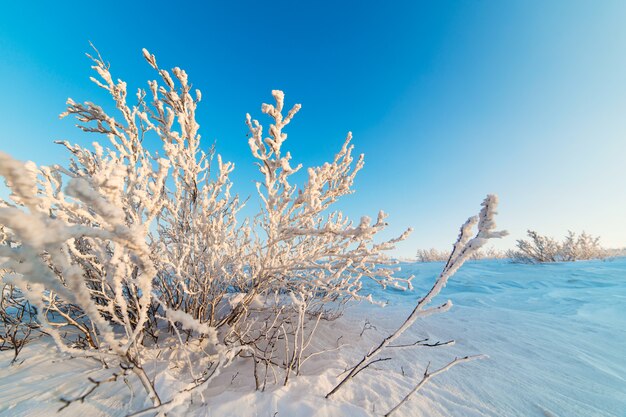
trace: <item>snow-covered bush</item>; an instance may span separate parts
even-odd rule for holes
[[[331,162],[308,169],[308,181],[297,187],[292,176],[302,168],[283,147],[288,135],[283,131],[301,107],[297,105],[284,113],[284,93],[273,90],[274,104],[263,104],[261,111],[272,119],[266,137],[261,124],[248,115],[249,145],[261,173],[257,186],[261,209],[255,217],[238,221],[242,201],[231,192],[233,164],[222,160],[213,149],[203,152],[195,113],[202,94],[192,90],[186,72],[176,67],[170,72],[158,67],[155,57],[144,50],[144,57],[160,78],[148,83],[148,90],[138,89],[134,104],[129,104],[126,82],[114,79],[100,55],[92,58],[98,77],[91,80],[113,97],[114,115],[92,102],[78,103],[69,98],[63,117],[75,116],[79,128],[102,139],[106,146],[95,140],[91,148],[60,142],[73,156],[68,166],[41,166],[17,161],[0,152],[0,173],[12,193],[7,200],[0,199],[0,275],[3,290],[0,305],[4,345],[18,352],[33,329],[51,336],[62,352],[97,360],[122,370],[113,377],[133,373],[151,399],[151,410],[163,413],[187,401],[193,393],[204,388],[236,357],[249,358],[257,389],[264,389],[269,382],[286,384],[308,358],[326,347],[312,344],[320,320],[337,320],[348,302],[358,300],[379,303],[363,290],[364,279],[386,288],[411,289],[410,278],[398,277],[397,262],[384,255],[411,232],[410,228],[395,239],[380,242],[376,237],[387,226],[385,213],[380,212],[374,222],[367,216],[354,223],[333,206],[339,199],[353,192],[354,176],[364,167],[363,155],[354,158],[350,133]],[[496,197],[488,196],[480,216],[470,218],[463,228],[443,271],[430,292],[418,302],[416,309],[399,330],[400,334],[418,317],[449,309],[452,303],[426,308],[451,275],[489,239],[503,234],[493,231]],[[183,388],[173,395],[158,392],[145,364],[161,355],[166,346]],[[85,398],[93,389],[75,399],[63,399],[65,407]],[[470,229],[478,224],[478,235],[470,239]],[[348,374],[350,379],[362,368],[358,366]]]
[[[253,358],[257,389],[266,386],[269,368],[278,368],[283,374],[281,382],[286,383],[311,353],[311,343],[318,321],[338,318],[346,301],[363,299],[377,302],[361,292],[363,279],[371,279],[383,287],[410,288],[410,279],[396,277],[397,269],[384,253],[409,235],[410,229],[396,239],[374,243],[375,236],[386,227],[384,212],[380,212],[375,222],[364,216],[356,224],[331,207],[341,197],[351,193],[355,175],[363,166],[362,154],[355,163],[350,133],[332,162],[308,169],[308,181],[298,189],[290,179],[302,166],[291,167],[291,155],[282,149],[287,136],[283,131],[300,108],[299,104],[283,115],[284,94],[274,90],[275,105],[263,104],[262,111],[273,119],[265,138],[261,124],[249,116],[250,146],[262,176],[256,187],[263,206],[258,215],[239,223],[236,216],[242,206],[237,196],[232,196],[229,175],[234,167],[212,151],[203,152],[195,116],[201,93],[192,93],[186,72],[175,67],[171,73],[158,67],[154,56],[144,50],[145,59],[158,72],[161,82],[148,81],[148,91],[138,89],[135,104],[128,104],[127,83],[114,79],[101,56],[92,57],[98,77],[91,80],[111,95],[117,115],[91,102],[78,103],[69,98],[64,116],[76,116],[80,130],[99,135],[109,143],[108,147],[94,141],[92,149],[61,142],[74,156],[69,166],[38,167],[31,162],[22,163],[0,152],[0,174],[12,192],[8,201],[0,200],[0,225],[4,228],[0,245],[0,268],[6,270],[1,282],[21,297],[10,302],[34,307],[37,328],[50,335],[62,351],[114,363],[136,374],[155,406],[162,411],[180,400],[162,401],[143,365],[152,344],[177,346],[191,354],[204,354],[206,369],[189,369],[192,388],[202,387],[236,354]],[[202,352],[190,352],[186,340],[205,339],[210,345]],[[180,394],[189,395],[189,386]],[[16,309],[2,309],[10,314]]]
[[[594,237],[584,232],[578,236],[574,233],[570,231],[563,241],[560,242],[550,237],[539,235],[536,231],[528,230],[527,233],[530,240],[519,239],[516,243],[517,249],[508,251],[506,256],[514,262],[525,263],[537,263],[564,262],[580,260],[597,259],[602,259],[609,256],[609,252],[600,245],[599,241],[599,237]]]
[[[449,251],[435,249],[434,247],[429,249],[418,249],[416,255],[416,261],[424,263],[433,262],[442,262],[447,260],[450,255]]]
[[[622,257],[626,257],[626,248],[608,248],[607,247],[606,252],[607,257],[611,258]]]
[[[600,244],[600,238],[592,236],[583,231],[578,237],[574,232],[569,231],[562,244],[562,256],[564,261],[569,261],[595,259],[600,259],[608,256],[608,252]]]
[[[431,262],[441,262],[446,261],[449,259],[451,252],[432,248],[428,249],[418,249],[416,255],[416,261],[424,263]],[[474,252],[468,260],[500,259],[505,259],[506,253],[491,247]]]
[[[24,298],[19,290],[14,286],[10,284],[0,282],[0,351],[12,351],[14,355],[12,363],[16,361],[19,354],[30,338],[33,332],[37,330],[38,326],[35,318],[36,312],[31,304]],[[4,272],[0,271],[0,280]]]

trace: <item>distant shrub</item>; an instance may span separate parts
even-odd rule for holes
[[[436,262],[447,261],[450,256],[450,251],[438,250],[434,248],[428,249],[418,249],[416,255],[416,262],[420,262],[424,263],[429,262]],[[477,251],[470,256],[468,260],[497,259],[502,259],[506,257],[506,253],[502,251],[499,251],[492,247]]]
[[[438,250],[433,248],[428,249],[417,249],[416,260],[418,262],[433,262],[446,261],[450,255],[449,251]]]
[[[529,240],[517,239],[517,250],[511,250],[507,252],[507,257],[514,262],[523,263],[538,263],[561,262],[567,262],[579,260],[602,259],[611,256],[611,252],[600,245],[599,241],[600,237],[595,237],[584,232],[578,236],[573,232],[569,231],[564,240],[560,242],[551,237],[543,236],[532,230],[527,230]]]
[[[611,258],[618,257],[626,257],[626,247],[622,248],[614,248],[606,249],[607,255],[607,256]]]

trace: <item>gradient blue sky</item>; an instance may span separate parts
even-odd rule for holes
[[[366,154],[366,166],[357,179],[357,191],[340,205],[355,219],[364,214],[375,216],[378,208],[390,213],[388,237],[411,225],[416,232],[398,248],[397,255],[412,256],[417,248],[447,248],[456,237],[458,226],[478,209],[484,194],[497,193],[501,200],[499,225],[512,233],[496,246],[508,248],[530,228],[559,237],[569,229],[600,235],[606,246],[626,246],[626,1],[523,1],[289,2],[203,2],[183,4],[168,2],[29,2],[4,2],[0,8],[0,150],[43,164],[66,162],[69,155],[51,141],[61,138],[87,145],[94,139],[76,130],[72,121],[57,119],[67,97],[104,103],[108,98],[89,80],[88,41],[92,41],[111,64],[114,75],[127,81],[132,92],[154,76],[140,53],[144,46],[157,56],[160,66],[186,68],[195,87],[204,91],[199,120],[207,147],[216,140],[218,152],[236,164],[235,187],[244,197],[254,193],[255,166],[246,144],[245,112],[261,118],[260,102],[271,102],[271,89],[284,89],[288,104],[303,103],[303,108],[289,129],[288,147],[297,162],[313,166],[331,158],[351,129],[357,150]]]

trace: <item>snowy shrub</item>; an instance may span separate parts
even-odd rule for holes
[[[492,247],[481,250],[477,251],[476,253],[472,255],[470,259],[472,260],[495,259],[504,259],[506,256],[506,252],[498,250]]]
[[[363,166],[363,155],[354,162],[350,133],[332,162],[308,169],[308,181],[299,188],[290,179],[302,166],[291,167],[291,155],[282,148],[287,136],[283,131],[300,108],[299,104],[283,115],[284,94],[274,90],[275,105],[264,104],[261,110],[273,120],[264,138],[262,125],[248,116],[249,144],[262,176],[256,187],[263,206],[258,215],[239,224],[236,216],[243,204],[230,193],[233,165],[201,150],[195,111],[202,94],[192,91],[185,72],[175,67],[171,73],[158,67],[154,56],[144,50],[145,59],[158,73],[162,84],[150,80],[148,91],[138,90],[134,106],[127,103],[127,84],[112,77],[108,66],[99,56],[92,58],[98,77],[91,80],[110,94],[118,115],[113,116],[94,103],[69,101],[64,116],[75,116],[82,131],[98,134],[110,143],[108,148],[95,141],[92,149],[61,142],[74,156],[69,166],[36,167],[34,163],[22,163],[0,152],[0,172],[12,193],[8,201],[0,200],[0,224],[3,228],[0,256],[3,286],[9,285],[12,305],[33,306],[37,327],[52,337],[62,351],[116,363],[137,375],[156,408],[166,409],[143,367],[149,346],[172,344],[187,349],[186,341],[195,338],[208,340],[206,368],[191,376],[194,388],[204,386],[236,353],[253,359],[257,388],[265,387],[269,368],[280,368],[285,385],[311,352],[310,346],[318,321],[338,318],[344,305],[351,300],[376,301],[361,292],[363,279],[371,279],[383,287],[410,288],[410,280],[395,276],[394,262],[383,254],[409,235],[410,229],[397,238],[384,242],[374,242],[374,237],[387,226],[382,211],[374,222],[364,216],[356,224],[331,207],[341,197],[351,193],[355,175]],[[17,310],[8,307],[3,328],[10,324]],[[149,151],[146,143],[161,150]],[[178,400],[166,402],[172,407]]]
[[[428,249],[417,249],[416,261],[424,263],[431,262],[440,262],[447,261],[451,255],[449,251],[438,250],[434,248]],[[469,260],[498,259],[503,259],[506,255],[504,251],[499,251],[492,247],[477,251],[470,256]]]
[[[441,262],[445,261],[449,258],[450,252],[448,251],[440,250],[433,248],[428,249],[418,249],[416,255],[416,261],[424,263],[433,262]]]
[[[540,235],[534,231],[528,230],[527,232],[530,240],[525,240],[521,239],[516,242],[517,250],[515,251],[509,251],[508,255],[514,262],[533,263],[556,262],[560,260],[559,256],[560,256],[561,247],[559,243],[552,238]]]
[[[564,261],[586,260],[593,259],[599,259],[607,257],[608,253],[599,243],[600,237],[594,237],[584,232],[578,236],[569,230],[568,234],[562,244],[562,257]]]
[[[622,257],[626,257],[626,248],[609,248],[604,250],[606,250],[606,256],[610,258]]]
[[[31,336],[38,328],[35,318],[36,313],[33,307],[22,295],[19,290],[12,285],[0,282],[0,351],[11,350],[14,355],[12,363],[16,361],[19,354],[29,340]],[[0,280],[3,274],[2,271],[0,271]]]
[[[2,347],[14,349],[16,356],[32,330],[50,335],[60,350],[76,357],[94,358],[109,367],[118,366],[122,375],[134,374],[151,401],[151,410],[163,413],[186,402],[194,392],[204,389],[236,356],[250,361],[257,390],[271,383],[286,384],[308,358],[325,348],[312,345],[319,320],[337,320],[349,301],[380,303],[362,290],[365,279],[385,288],[411,289],[410,278],[400,278],[395,262],[384,254],[409,235],[411,228],[388,242],[374,239],[387,226],[385,213],[380,212],[374,221],[367,216],[354,223],[333,206],[342,197],[352,193],[355,176],[364,167],[363,155],[354,158],[350,133],[331,162],[307,169],[308,181],[298,187],[292,178],[303,166],[292,164],[292,156],[283,148],[288,135],[283,131],[300,109],[299,104],[284,112],[284,93],[273,90],[274,104],[263,104],[261,110],[272,120],[265,136],[262,124],[248,115],[249,146],[261,173],[257,186],[261,207],[257,215],[239,222],[237,216],[244,203],[231,192],[233,164],[225,161],[212,149],[203,152],[195,113],[202,94],[192,90],[186,72],[176,67],[170,72],[158,67],[155,57],[144,50],[144,57],[160,78],[148,83],[148,90],[137,89],[134,105],[128,103],[127,83],[114,79],[101,56],[92,57],[97,78],[91,80],[112,97],[115,116],[93,102],[78,103],[69,98],[62,117],[75,116],[79,128],[102,139],[106,146],[95,140],[91,148],[60,142],[73,156],[68,166],[40,166],[20,162],[0,152],[0,173],[12,193],[7,200],[0,200],[0,244]],[[480,216],[467,221],[438,281],[399,331],[407,328],[416,318],[449,309],[452,303],[426,308],[451,275],[490,238],[503,236],[501,232],[493,232],[496,198],[489,195]],[[184,388],[174,395],[158,393],[145,365],[166,347],[170,360],[186,364],[174,367]],[[63,400],[65,408],[88,394]],[[479,233],[470,239],[470,229],[477,224]]]
[[[578,236],[574,233],[570,231],[564,240],[560,242],[550,237],[539,235],[536,231],[527,230],[529,240],[519,239],[516,244],[517,249],[508,251],[506,256],[514,262],[525,263],[541,263],[574,261],[578,260],[601,259],[606,258],[610,253],[599,244],[599,237],[594,237],[584,232]]]

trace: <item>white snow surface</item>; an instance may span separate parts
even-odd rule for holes
[[[539,265],[511,264],[504,260],[467,262],[450,281],[436,302],[454,301],[450,312],[425,318],[403,335],[401,343],[428,337],[433,341],[456,339],[454,347],[389,349],[379,357],[393,357],[364,370],[328,401],[323,397],[338,381],[338,375],[403,321],[418,298],[429,288],[442,267],[442,263],[402,264],[404,274],[416,274],[413,292],[388,291],[374,294],[376,299],[389,299],[389,307],[382,308],[363,303],[348,310],[339,321],[321,324],[318,343],[333,347],[346,342],[350,345],[311,359],[303,366],[304,374],[292,380],[288,386],[269,386],[265,392],[254,392],[251,363],[242,360],[226,368],[201,398],[196,395],[188,409],[180,407],[167,415],[267,417],[316,416],[379,416],[388,411],[418,382],[428,361],[434,370],[458,356],[482,353],[490,358],[460,365],[434,378],[394,415],[434,417],[453,416],[626,417],[626,258],[609,260]],[[140,386],[129,377],[133,391],[121,380],[100,386],[84,403],[74,403],[59,413],[61,397],[74,398],[90,387],[87,378],[104,379],[113,373],[90,360],[69,358],[58,352],[48,341],[35,341],[25,348],[16,364],[10,365],[12,352],[0,353],[0,416],[124,416],[150,405]],[[156,376],[157,389],[165,400],[178,387],[168,367],[174,362],[162,360],[144,368],[151,377]],[[359,337],[367,320],[373,326]]]

